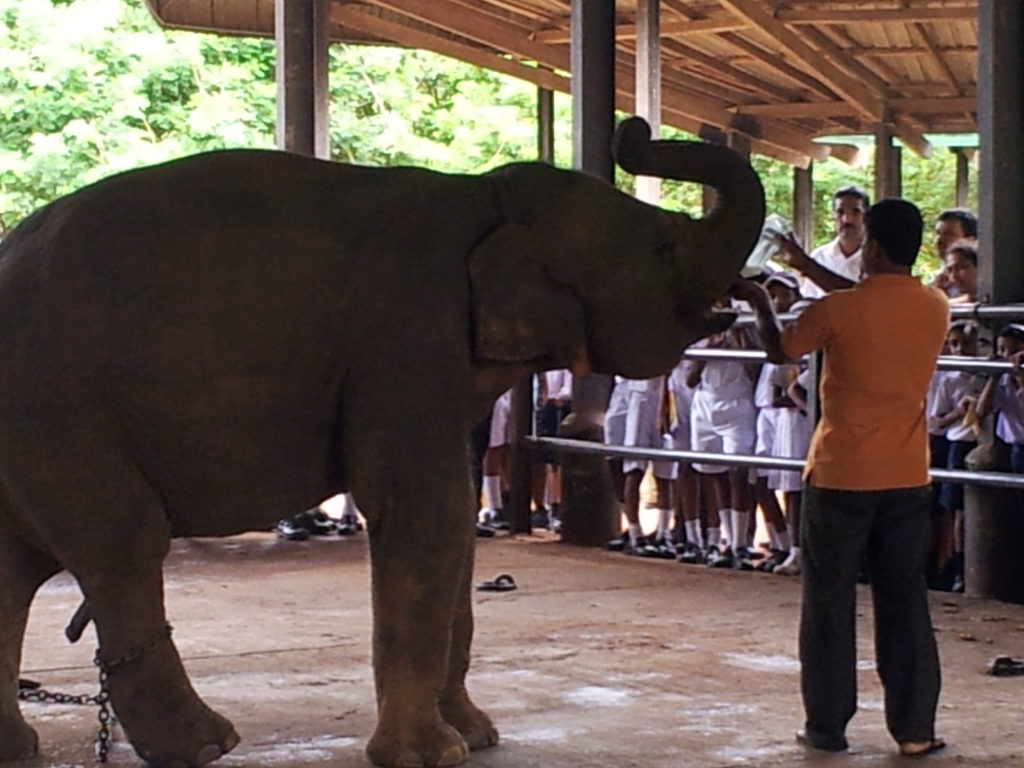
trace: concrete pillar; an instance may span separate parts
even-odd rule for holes
[[[795,234],[808,252],[814,247],[813,207],[814,203],[813,190],[813,161],[806,170],[795,166],[793,172],[793,225]]]
[[[328,0],[275,0],[276,71],[277,93],[277,147],[282,150],[327,159],[330,155],[328,127],[328,74],[327,51]]]
[[[966,151],[962,148],[951,148],[956,160],[955,197],[955,206],[963,208],[969,208],[969,192],[970,172],[969,159]]]
[[[652,137],[656,139],[660,136],[661,114],[661,59],[659,0],[637,0],[636,26],[637,30],[635,72],[635,113],[645,119],[651,127]],[[636,179],[636,198],[656,206],[661,200],[661,178],[642,175]]]
[[[889,125],[883,124],[876,127],[875,135],[875,176],[874,201],[894,197],[900,197],[902,193],[901,149],[893,145],[892,139],[894,135],[892,129]]]
[[[703,124],[699,130],[698,135],[700,139],[708,143],[721,144],[727,144],[728,140],[727,134],[720,129],[714,126]],[[714,189],[708,186],[702,186],[702,211],[705,215],[713,209],[716,199],[716,193]]]
[[[610,147],[614,126],[615,56],[615,0],[573,0],[571,11],[571,73],[573,108],[573,164],[576,169],[609,181],[613,181],[613,163]],[[599,545],[618,533],[619,521],[609,473],[604,458],[566,454],[563,463],[563,507],[562,540],[571,543]],[[611,376],[592,375],[573,380],[574,431],[566,437],[599,441],[604,437],[601,427],[612,383]]]
[[[509,501],[507,512],[511,533],[527,533],[531,531],[530,517],[531,485],[535,454],[522,446],[521,439],[534,433],[533,376],[528,376],[513,386],[510,420]],[[538,87],[537,110],[537,147],[539,161],[554,164],[554,93],[550,90]]]
[[[979,252],[984,255],[979,265],[980,294],[994,304],[1024,302],[1024,216],[1011,213],[1024,210],[1024,69],[1024,0],[978,3],[978,113],[981,159],[979,174]],[[968,488],[965,503],[966,592],[972,596],[996,598],[1024,604],[1024,558],[1020,557],[1019,544],[1024,536],[1024,523],[1019,516],[1020,497],[1009,490],[990,488]]]

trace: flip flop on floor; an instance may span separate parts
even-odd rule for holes
[[[935,738],[928,742],[906,742],[899,745],[899,754],[906,757],[922,757],[942,750],[947,746],[944,740]]]
[[[482,591],[493,591],[500,592],[509,591],[517,589],[517,585],[510,574],[500,574],[490,581],[486,581],[482,582],[477,586],[477,590]]]

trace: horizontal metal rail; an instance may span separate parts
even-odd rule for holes
[[[935,367],[939,370],[959,370],[980,373],[1002,373],[1014,371],[1013,364],[1008,361],[977,357],[955,356],[940,356]],[[754,364],[767,362],[766,353],[762,350],[726,348],[689,348],[684,353],[685,359],[700,360],[735,361]]]
[[[723,454],[692,451],[631,447],[562,438],[546,438],[527,436],[521,440],[529,450],[549,450],[558,453],[572,453],[625,459],[675,461],[740,467],[788,470],[802,472],[805,465],[804,460],[736,454]],[[933,469],[930,473],[933,480],[963,484],[1011,488],[1024,490],[1024,476],[1012,473]]]
[[[972,319],[980,321],[991,320],[1011,320],[1017,318],[1024,318],[1024,304],[993,305],[977,304],[965,304],[950,306],[950,312],[953,319]],[[740,327],[751,326],[756,323],[756,316],[752,313],[739,313],[735,325]],[[790,322],[799,317],[800,312],[778,313],[779,320],[783,322]]]

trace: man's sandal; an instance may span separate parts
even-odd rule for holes
[[[482,582],[477,586],[477,590],[482,591],[487,591],[502,592],[516,590],[517,586],[513,578],[510,574],[500,574],[492,580]]]
[[[941,739],[932,739],[931,741],[923,742],[904,742],[899,745],[899,755],[906,757],[923,757],[945,749],[946,745],[945,741]]]

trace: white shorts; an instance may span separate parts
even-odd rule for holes
[[[493,407],[488,447],[499,447],[508,444],[508,426],[511,402],[511,391],[506,391],[496,401]]]
[[[750,454],[754,448],[756,439],[756,412],[751,400],[716,400],[708,397],[699,389],[694,395],[691,412],[691,444],[694,451],[730,454]],[[695,463],[693,468],[702,473],[720,473],[728,471],[729,467],[722,465]]]
[[[626,417],[628,410],[628,384],[624,379],[614,384],[604,419],[604,441],[606,445],[623,445],[625,437]]]
[[[629,447],[658,448],[670,447],[671,440],[667,435],[663,435],[658,426],[661,404],[661,392],[659,387],[656,391],[628,391],[628,406],[625,423],[624,445]],[[654,476],[658,478],[674,480],[677,474],[676,462],[669,461],[625,460],[623,464],[623,472],[646,471],[648,464],[653,463]]]
[[[780,415],[785,409],[773,407],[758,408],[756,427],[757,438],[754,455],[768,457],[775,457],[780,455],[777,451],[778,430],[777,426]],[[758,468],[756,472],[758,478],[771,478],[773,474],[779,471],[765,468]]]
[[[776,457],[804,459],[808,451],[811,434],[811,420],[796,408],[785,408],[781,410],[776,427]],[[776,470],[768,478],[769,488],[786,492],[799,491],[802,487],[802,473],[794,471]]]

